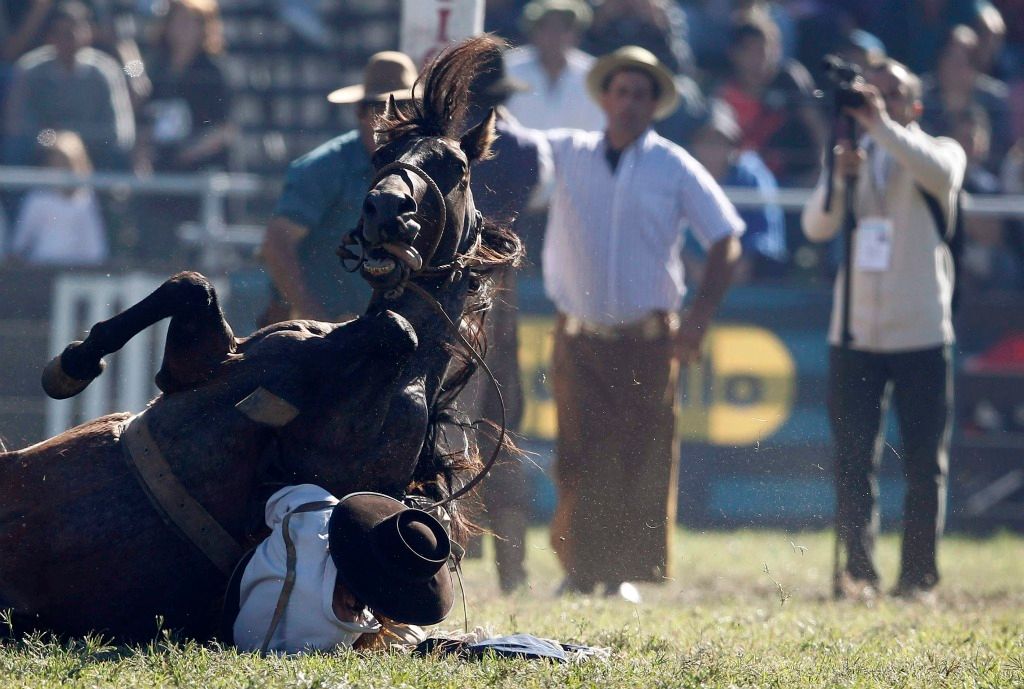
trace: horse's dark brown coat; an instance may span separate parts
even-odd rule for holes
[[[84,343],[62,355],[63,371],[82,380],[95,376],[99,357],[118,350],[133,335],[164,317],[171,317],[163,366],[156,380],[163,393],[151,405],[148,415],[151,432],[182,484],[236,538],[254,543],[259,504],[275,486],[267,481],[316,483],[339,495],[355,490],[377,490],[398,496],[409,487],[441,478],[453,465],[437,445],[439,412],[457,393],[463,377],[450,372],[453,338],[436,314],[413,293],[390,299],[376,292],[365,316],[345,324],[293,321],[272,325],[246,338],[236,338],[222,316],[213,288],[200,274],[182,272],[127,312],[95,326]],[[91,421],[32,447],[0,454],[0,603],[14,608],[17,625],[76,635],[97,629],[121,640],[143,640],[157,632],[157,622],[200,638],[209,634],[226,578],[158,515],[127,465],[117,432],[129,414],[116,414]],[[483,155],[491,131],[475,130],[469,142],[453,140],[450,116],[462,112],[466,93],[453,88],[470,77],[482,53],[498,48],[490,38],[468,42],[443,55],[427,72],[421,119],[444,121],[443,132],[409,126],[394,135],[376,162],[404,159],[428,171],[445,194],[448,223],[445,228],[426,228],[417,242],[429,242],[428,231],[445,232],[434,263],[444,263],[466,249],[475,209],[467,186],[469,160],[461,147]],[[485,271],[477,269],[422,283],[450,315],[463,315],[468,300],[486,306]],[[234,406],[260,386],[299,408],[298,417],[280,428],[254,422]],[[491,268],[515,262],[522,250],[512,234],[486,226],[481,254]],[[379,194],[411,194],[423,215],[438,217],[420,184],[389,175],[374,188]],[[381,227],[384,242],[392,228]]]

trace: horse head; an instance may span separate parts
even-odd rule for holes
[[[486,36],[466,41],[441,53],[421,74],[416,87],[422,86],[422,96],[400,107],[392,99],[377,124],[379,147],[372,157],[376,173],[364,201],[359,226],[349,237],[348,243],[361,245],[363,252],[357,268],[374,289],[394,297],[401,295],[403,284],[418,277],[449,276],[474,258],[483,239],[483,219],[475,206],[469,184],[471,164],[488,157],[495,134],[495,115],[493,111],[466,132],[460,131],[468,104],[468,86],[485,54],[500,50],[501,42]]]

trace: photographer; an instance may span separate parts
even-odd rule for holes
[[[922,108],[920,79],[897,61],[885,60],[870,72],[867,83],[856,81],[848,86],[858,107],[842,109],[867,133],[857,145],[846,139],[837,143],[833,181],[835,193],[829,213],[823,209],[828,179],[822,178],[801,217],[805,234],[813,241],[825,241],[838,234],[844,215],[844,186],[850,179],[856,223],[847,265],[851,267],[849,294],[844,288],[844,270],[837,276],[830,334],[829,410],[836,446],[837,529],[845,548],[846,562],[836,581],[836,596],[869,599],[877,594],[879,578],[873,560],[873,547],[878,527],[876,469],[884,439],[884,423],[890,399],[894,395],[903,444],[902,458],[907,484],[900,579],[893,594],[913,599],[933,600],[937,581],[936,546],[944,521],[949,426],[952,398],[950,351],[954,337],[951,316],[954,269],[944,233],[955,228],[956,201],[965,171],[965,153],[954,140],[929,136],[916,124]],[[843,341],[843,310],[847,309],[850,341]]]

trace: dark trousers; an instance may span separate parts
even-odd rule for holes
[[[676,497],[679,456],[675,432],[675,412],[678,395],[678,368],[674,362],[670,334],[650,339],[625,333],[619,340],[565,333],[564,318],[560,317],[555,334],[551,376],[558,420],[555,475],[558,502],[551,526],[551,542],[565,571],[578,589],[591,590],[596,583],[615,584],[626,580],[661,581],[668,575],[669,545],[676,514]]]
[[[883,424],[890,402],[894,398],[903,447],[900,455],[907,484],[904,505],[900,584],[931,587],[939,580],[936,562],[936,545],[944,525],[952,395],[950,348],[941,347],[894,353],[879,353],[831,348],[828,408],[835,441],[835,468],[838,534],[846,549],[846,570],[854,577],[875,582],[879,580],[872,555],[878,530],[877,471],[885,436]]]

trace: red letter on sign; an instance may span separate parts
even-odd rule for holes
[[[447,24],[451,9],[447,7],[445,8],[439,8],[438,11],[439,17],[437,41],[442,44],[445,44],[449,42],[447,35]]]

